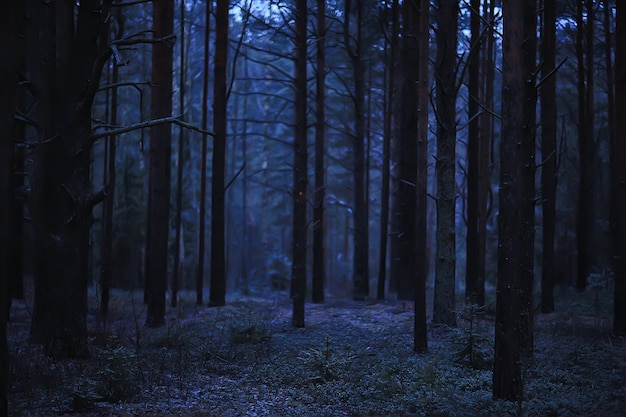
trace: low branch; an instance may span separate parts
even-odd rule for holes
[[[104,137],[115,136],[133,131],[169,123],[177,125],[181,127],[213,137],[214,133],[203,129],[174,117],[164,117],[166,118],[155,119],[114,129],[107,130],[103,132],[92,134],[92,140],[95,141]]]

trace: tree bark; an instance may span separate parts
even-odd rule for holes
[[[429,121],[428,107],[430,103],[429,80],[429,14],[430,0],[420,0],[419,5],[419,56],[418,60],[419,78],[417,89],[418,118],[417,123],[417,165],[415,239],[416,258],[415,271],[414,336],[414,352],[419,353],[424,353],[428,350],[427,335],[426,294],[426,283],[428,276],[428,265],[429,261],[427,237],[427,228],[428,138],[429,133],[428,126]]]
[[[294,207],[293,216],[293,237],[291,283],[291,296],[293,300],[293,310],[292,323],[294,327],[304,327],[305,321],[306,267],[307,233],[306,215],[307,209],[308,156],[307,143],[307,47],[306,39],[307,29],[307,7],[306,0],[296,0],[295,19],[295,54],[294,77],[295,103],[294,154],[293,190]]]
[[[612,151],[615,155],[614,160],[614,173],[616,180],[612,183],[615,196],[615,215],[618,231],[616,235],[614,262],[613,267],[615,276],[614,295],[614,309],[613,332],[617,335],[626,335],[626,117],[617,117],[615,131],[616,135]],[[622,0],[617,0],[616,5],[617,12],[615,24],[615,36],[616,40],[615,51],[615,109],[626,109],[626,3]]]
[[[325,180],[324,163],[325,141],[325,87],[326,67],[325,48],[326,26],[326,13],[325,0],[317,0],[317,47],[316,64],[317,68],[316,75],[316,120],[315,153],[315,188],[313,222],[313,252],[312,297],[313,303],[320,303],[324,301],[325,265],[324,258],[324,218]]]
[[[554,297],[553,293],[555,264],[554,249],[556,214],[557,153],[556,142],[557,111],[556,102],[556,74],[554,74],[556,63],[556,0],[544,0],[543,21],[543,34],[541,52],[543,64],[542,68],[543,84],[540,91],[541,103],[541,153],[542,157],[541,180],[542,211],[543,219],[543,251],[541,285],[541,313],[549,313],[554,311]]]
[[[436,164],[437,186],[437,218],[434,303],[433,322],[456,327],[455,294],[456,241],[455,224],[455,208],[456,186],[455,180],[456,118],[456,80],[458,9],[458,1],[442,0],[439,4],[437,38],[437,55],[435,70],[437,96],[436,100],[437,114],[437,153]]]
[[[9,259],[11,242],[9,232],[11,225],[11,203],[14,197],[12,181],[13,157],[14,146],[13,141],[14,123],[13,119],[16,100],[16,88],[17,82],[15,65],[17,53],[15,45],[16,39],[14,24],[16,17],[17,1],[8,1],[0,4],[0,53],[4,58],[0,63],[0,116],[0,202],[0,256],[0,302],[2,306],[0,310],[0,416],[8,416],[8,395],[9,391],[8,356],[6,324],[9,318],[10,293],[9,288]]]
[[[534,241],[534,177],[535,173],[534,152],[535,105],[536,97],[534,73],[536,65],[535,58],[536,21],[534,0],[513,0],[506,3],[503,9],[504,29],[503,33],[502,140],[500,151],[500,179],[498,241],[498,278],[496,296],[495,352],[493,382],[493,397],[515,401],[522,400],[523,390],[522,369],[524,360],[532,350],[532,332],[533,306],[532,297]]]
[[[150,143],[148,215],[147,219],[146,270],[147,300],[148,307],[146,324],[150,327],[159,327],[165,325],[165,305],[168,271],[168,255],[170,204],[171,142],[171,123],[151,127]],[[152,71],[151,118],[155,119],[172,116],[172,71],[173,67],[172,44],[168,41],[161,41],[152,46]],[[173,34],[174,1],[156,0],[153,4],[153,29],[155,37],[160,38]]]
[[[203,132],[202,139],[202,149],[200,175],[201,175],[200,194],[200,214],[199,212],[198,268],[196,278],[196,305],[200,306],[203,302],[204,268],[205,260],[206,198],[207,178],[206,180],[208,138],[207,134]],[[202,111],[201,122],[203,131],[206,132],[208,127],[208,96],[209,74],[209,45],[211,6],[212,0],[205,2],[205,19],[204,46],[202,99]]]
[[[43,344],[48,354],[58,356],[87,356],[87,301],[89,233],[93,221],[92,208],[104,199],[104,191],[92,193],[90,177],[92,139],[91,122],[91,108],[103,67],[110,55],[108,48],[110,1],[85,0],[77,4],[70,2],[57,2],[47,5],[33,0],[28,3],[29,26],[27,44],[32,85],[38,96],[36,115],[39,123],[39,138],[35,145],[35,164],[30,177],[31,191],[30,209],[35,243],[35,296],[31,332],[32,341]]]
[[[229,0],[217,0],[215,19],[216,25],[214,84],[214,124],[212,180],[211,235],[211,282],[209,302],[209,306],[225,306],[226,283],[225,254],[225,179],[227,108],[227,82],[226,78],[228,42],[228,16]]]

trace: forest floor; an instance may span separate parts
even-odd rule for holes
[[[492,399],[493,333],[494,317],[490,311],[480,314],[466,310],[460,313],[457,328],[429,325],[429,354],[417,355],[412,352],[413,304],[401,301],[363,302],[330,299],[323,304],[306,304],[306,328],[296,329],[291,326],[291,305],[287,293],[275,293],[267,298],[240,297],[219,308],[197,308],[191,294],[182,297],[179,308],[168,308],[167,325],[159,329],[144,328],[145,310],[140,292],[114,291],[107,323],[90,336],[91,359],[55,360],[45,356],[40,348],[27,343],[31,307],[22,301],[14,304],[8,333],[10,353],[10,410],[12,416],[54,416],[64,414],[80,416],[184,416],[195,417],[274,416],[278,417],[401,416],[626,416],[626,340],[610,336],[610,291],[600,286],[581,295],[564,288],[557,293],[557,312],[536,317],[534,358],[525,364],[524,401],[513,403]],[[94,316],[90,318],[90,328],[97,328]],[[467,354],[471,335],[472,355]]]

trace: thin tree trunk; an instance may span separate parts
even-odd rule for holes
[[[545,79],[540,91],[541,97],[541,135],[542,139],[541,144],[542,166],[541,170],[543,225],[543,250],[541,288],[541,312],[546,313],[554,312],[554,297],[553,293],[555,264],[554,249],[556,215],[556,183],[557,179],[556,130],[557,117],[556,96],[556,76],[553,72],[556,65],[555,55],[556,51],[556,0],[544,0],[543,7],[543,35],[541,52],[543,61],[542,74]]]
[[[626,117],[617,117],[615,129],[616,135],[612,152],[615,156],[613,160],[616,180],[612,183],[616,206],[615,215],[618,229],[617,240],[614,244],[616,249],[613,268],[615,276],[614,295],[614,309],[613,332],[617,335],[626,335],[626,185]],[[617,11],[615,25],[615,35],[616,39],[615,52],[615,109],[626,109],[626,3],[618,0],[616,4]]]
[[[184,128],[179,126],[178,147],[177,170],[176,208],[174,254],[174,262],[172,282],[172,287],[171,306],[177,308],[179,283],[182,270],[180,263],[182,232],[182,215],[183,179],[184,157]],[[184,119],[185,111],[185,0],[180,0],[180,63],[179,86],[179,113]]]
[[[208,138],[205,132],[202,135],[202,145],[201,166],[200,173],[201,177],[200,194],[200,206],[199,221],[198,268],[196,278],[196,305],[203,305],[203,299],[204,269],[205,254],[206,204],[206,194],[207,182],[206,178]],[[208,0],[205,5],[205,19],[204,48],[204,56],[203,63],[204,67],[203,76],[202,99],[202,129],[206,132],[208,127],[208,95],[209,73],[209,45],[211,6],[213,0]]]
[[[428,277],[428,266],[429,260],[427,238],[427,228],[428,142],[428,107],[430,103],[429,86],[429,8],[430,4],[429,0],[421,0],[419,12],[419,57],[418,61],[419,73],[419,80],[417,94],[418,107],[417,134],[417,152],[416,225],[415,235],[416,239],[416,280],[414,313],[414,351],[418,353],[427,352],[426,282]]]
[[[482,195],[480,191],[481,183],[480,166],[484,163],[481,159],[481,147],[483,132],[480,123],[481,119],[479,115],[480,111],[481,80],[480,71],[482,46],[480,0],[470,0],[471,15],[470,20],[471,36],[470,49],[468,61],[469,69],[468,95],[469,107],[468,115],[467,176],[467,224],[466,247],[466,287],[465,296],[466,302],[475,303],[479,305],[484,305],[484,271],[479,269],[482,264],[480,257],[486,255],[481,249],[479,241],[486,231],[480,221],[480,212],[484,203],[481,199]]]
[[[534,186],[535,166],[534,162],[535,80],[533,76],[536,66],[535,34],[536,28],[535,0],[510,0],[503,7],[504,29],[503,33],[502,110],[502,140],[500,150],[500,179],[498,241],[498,278],[496,296],[495,354],[493,380],[493,393],[495,398],[519,401],[523,399],[523,376],[522,371],[524,359],[532,349],[532,330],[533,304],[532,299],[534,236]]]
[[[100,284],[101,288],[100,314],[103,319],[107,318],[110,295],[110,291],[112,282],[113,248],[114,233],[113,232],[113,217],[115,197],[115,190],[116,172],[115,168],[116,148],[116,135],[111,135],[108,139],[107,144],[108,148],[106,161],[108,165],[106,169],[108,176],[106,180],[107,198],[103,203],[103,211],[104,215],[103,228],[103,248],[102,252]],[[118,91],[116,87],[111,90],[111,118],[110,122],[112,126],[117,126]],[[117,62],[113,62],[111,81],[113,85],[118,84],[118,69]]]
[[[319,303],[324,301],[325,264],[324,259],[324,213],[325,185],[324,159],[325,145],[325,87],[326,67],[325,48],[326,26],[326,13],[325,0],[317,0],[317,47],[316,64],[317,68],[316,77],[316,125],[315,148],[315,187],[313,221],[313,262],[312,285],[312,302]]]
[[[306,268],[307,234],[306,214],[307,210],[307,161],[308,157],[307,146],[307,38],[307,5],[306,0],[296,0],[295,19],[295,52],[294,79],[295,101],[294,153],[293,196],[294,205],[293,216],[293,232],[291,286],[291,296],[293,300],[293,310],[292,323],[294,327],[305,327]]]
[[[170,124],[151,127],[149,173],[148,226],[146,252],[147,313],[146,326],[151,327],[159,327],[165,325],[165,311],[168,270],[168,255],[170,204],[171,141],[172,137]],[[172,116],[172,71],[173,67],[172,46],[170,42],[163,41],[152,45],[152,70],[151,119]],[[156,38],[165,37],[173,34],[174,1],[158,0],[153,2],[153,29]]]
[[[387,252],[389,228],[390,168],[390,146],[391,142],[394,98],[395,72],[397,50],[398,28],[398,0],[393,0],[392,5],[392,30],[390,42],[390,51],[388,61],[388,75],[386,87],[384,125],[383,150],[382,172],[381,197],[381,221],[379,251],[379,268],[377,288],[377,300],[384,300],[385,296],[385,286],[387,267]],[[387,49],[387,43],[384,48]]]
[[[229,0],[217,0],[216,13],[216,27],[214,85],[214,124],[212,180],[211,235],[211,282],[209,302],[209,306],[225,306],[226,281],[225,258],[225,178],[227,107],[227,85],[226,74],[228,43],[228,16]]]
[[[437,128],[437,159],[436,164],[437,186],[437,219],[434,302],[433,322],[456,327],[455,294],[456,257],[455,206],[456,188],[455,184],[456,142],[456,79],[458,8],[458,1],[444,0],[438,5],[437,58],[435,68],[435,74],[437,81],[437,97],[436,102],[438,123]]]

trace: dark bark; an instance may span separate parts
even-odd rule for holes
[[[207,181],[206,177],[207,165],[207,158],[208,138],[207,134],[203,133],[202,138],[202,145],[201,166],[200,173],[201,177],[200,188],[200,206],[199,221],[198,268],[196,278],[196,305],[202,305],[203,301],[204,268],[205,260],[206,202],[206,195]],[[204,47],[202,101],[202,111],[201,122],[203,131],[207,132],[208,124],[208,96],[209,74],[209,45],[211,6],[212,0],[205,2],[205,20]]]
[[[168,255],[170,202],[171,142],[172,136],[170,123],[152,127],[150,131],[149,190],[148,204],[146,256],[147,314],[146,326],[159,327],[165,324],[165,303],[168,273]],[[172,74],[173,64],[172,43],[167,40],[152,45],[152,68],[151,119],[157,119],[172,116]],[[167,37],[173,33],[174,2],[163,0],[153,1],[153,26],[154,36],[158,38]]]
[[[415,238],[416,250],[415,278],[414,329],[414,352],[423,353],[427,351],[426,283],[428,276],[428,265],[429,261],[427,237],[427,201],[428,151],[428,130],[429,82],[429,8],[430,4],[429,0],[420,0],[419,5],[419,57],[418,61],[419,75],[417,94],[418,113],[417,128],[417,165]]]
[[[108,175],[106,181],[107,197],[103,204],[103,225],[101,271],[100,280],[101,291],[100,310],[100,314],[102,318],[107,318],[113,271],[113,245],[114,235],[113,216],[115,196],[116,169],[116,136],[112,134],[107,140],[107,156],[105,160],[107,167],[106,171]],[[113,88],[111,92],[111,97],[110,110],[111,114],[110,124],[117,127],[118,119],[117,115],[118,101],[118,92],[117,88]],[[118,83],[118,67],[116,61],[113,65],[111,83],[114,85]]]
[[[368,205],[366,189],[365,130],[365,73],[363,27],[363,5],[361,1],[357,1],[353,9],[350,0],[346,0],[344,4],[344,46],[351,60],[354,80],[353,102],[354,112],[354,131],[352,136],[353,148],[353,173],[354,189],[353,224],[354,238],[353,273],[353,300],[363,300],[369,293],[368,253],[369,249],[368,234]],[[350,36],[350,16],[354,11],[356,34]],[[352,46],[351,37],[354,41],[354,47]]]
[[[456,192],[455,179],[456,119],[457,51],[458,2],[444,0],[439,3],[437,35],[437,56],[435,66],[436,87],[437,141],[436,173],[437,179],[437,220],[436,243],[435,278],[433,322],[452,326],[456,326],[455,297],[455,267],[456,263],[455,202]]]
[[[177,177],[175,226],[174,258],[174,262],[172,282],[172,288],[171,307],[177,307],[178,299],[178,292],[180,277],[182,273],[181,258],[182,219],[183,176],[184,158],[184,137],[185,131],[183,127],[179,127],[177,169]],[[179,94],[179,114],[185,115],[185,15],[185,0],[180,0],[180,45]]]
[[[226,285],[225,252],[225,174],[227,117],[227,82],[226,78],[228,43],[228,10],[229,4],[228,0],[218,0],[215,13],[216,25],[214,84],[214,128],[212,168],[211,246],[211,283],[209,301],[209,306],[225,306]]]
[[[617,238],[615,242],[614,267],[615,280],[614,291],[614,311],[613,330],[616,335],[626,335],[626,117],[617,117],[616,120],[614,145],[612,151],[615,155],[613,159],[614,173],[616,179],[613,183],[613,191],[616,205],[615,215],[618,231],[615,235]],[[626,109],[626,4],[622,1],[617,1],[616,6],[617,11],[615,25],[615,36],[616,40],[615,51],[615,109]]]
[[[324,159],[325,139],[325,88],[326,66],[325,46],[326,26],[326,13],[325,0],[317,0],[317,17],[316,82],[316,120],[315,153],[315,187],[313,221],[313,260],[312,283],[312,302],[317,303],[324,302],[325,263],[324,258],[324,213],[325,185]]]
[[[306,215],[307,209],[307,161],[308,157],[307,142],[307,47],[306,39],[307,27],[307,7],[306,0],[297,0],[295,12],[295,54],[294,77],[295,103],[294,152],[293,193],[294,204],[293,219],[293,237],[291,283],[291,296],[293,300],[293,310],[292,323],[294,327],[304,327],[305,321],[306,267],[307,233]]]
[[[415,297],[416,260],[415,256],[416,240],[416,206],[417,172],[418,114],[417,91],[419,80],[419,7],[416,2],[403,2],[402,11],[403,28],[401,61],[402,69],[402,86],[400,96],[401,106],[398,136],[398,140],[401,151],[399,162],[400,181],[398,190],[399,198],[399,225],[398,248],[399,266],[396,279],[397,285],[398,299],[411,300]]]
[[[481,165],[489,162],[482,160],[483,155],[481,151],[484,141],[484,130],[479,116],[483,90],[481,83],[480,71],[481,63],[480,55],[483,48],[483,38],[481,32],[480,0],[472,0],[470,5],[471,11],[470,23],[471,33],[470,51],[468,61],[468,96],[468,118],[467,173],[467,224],[466,247],[466,286],[465,297],[466,301],[480,305],[484,305],[485,261],[484,236],[486,232],[485,225],[481,220],[481,211],[486,211],[486,201],[484,193],[481,193],[482,180],[481,175]]]
[[[387,69],[385,105],[384,124],[383,150],[381,196],[381,220],[379,250],[379,269],[377,287],[377,300],[384,300],[385,296],[386,275],[387,269],[387,248],[389,228],[389,209],[390,187],[390,146],[392,133],[393,107],[395,99],[394,90],[396,70],[395,72],[397,50],[398,34],[398,0],[393,0],[392,5],[392,27],[391,38],[389,42],[389,53]],[[385,46],[387,50],[387,43]]]
[[[13,196],[12,174],[13,164],[13,139],[14,125],[13,118],[16,99],[16,50],[15,46],[16,36],[14,25],[16,18],[17,1],[10,1],[0,4],[0,53],[4,58],[0,63],[0,90],[2,94],[0,98],[0,239],[0,302],[1,306],[0,311],[0,416],[8,416],[8,399],[9,387],[7,333],[6,324],[9,318],[10,295],[9,290],[9,271],[10,241],[11,211]]]
[[[503,35],[502,136],[500,151],[500,179],[498,241],[498,279],[496,293],[495,356],[494,362],[493,387],[494,397],[521,402],[523,393],[522,371],[525,359],[532,350],[532,331],[533,305],[532,299],[534,236],[534,177],[535,173],[534,150],[534,127],[536,97],[534,73],[536,65],[535,33],[536,29],[535,0],[513,0],[506,3],[503,9],[504,27]]]
[[[543,7],[543,32],[541,54],[543,63],[542,70],[542,75],[545,79],[540,91],[541,103],[541,153],[542,157],[541,180],[542,213],[543,221],[543,249],[541,285],[541,312],[546,313],[554,312],[554,299],[553,290],[554,286],[555,258],[554,246],[556,217],[557,150],[556,146],[557,124],[556,89],[556,74],[553,73],[556,65],[556,0],[544,0]]]
[[[103,67],[110,54],[108,49],[110,2],[92,0],[46,4],[32,0],[28,2],[29,25],[27,43],[29,54],[29,71],[33,88],[37,93],[37,107],[35,116],[39,125],[39,138],[35,145],[35,164],[30,177],[31,191],[30,207],[35,245],[35,295],[31,334],[33,341],[44,345],[48,354],[62,356],[87,356],[87,300],[89,233],[92,222],[92,208],[104,198],[104,192],[92,193],[90,175],[92,139],[91,124],[91,108]]]

